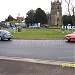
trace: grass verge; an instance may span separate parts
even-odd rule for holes
[[[13,38],[18,38],[29,39],[33,39],[36,38],[34,39],[44,38],[42,39],[49,38],[64,38],[65,35],[69,33],[66,31],[64,31],[64,33],[59,29],[27,29],[25,30],[25,29],[20,32],[11,33],[13,34]]]

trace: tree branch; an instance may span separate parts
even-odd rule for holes
[[[67,2],[68,8],[69,15],[71,15],[70,12],[70,0],[69,1],[65,0],[66,4]]]

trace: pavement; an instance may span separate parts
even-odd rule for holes
[[[61,61],[47,60],[33,59],[24,58],[12,57],[8,57],[0,56],[0,75],[75,75],[75,64],[72,62],[68,62],[62,61],[61,63]]]

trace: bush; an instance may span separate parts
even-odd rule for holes
[[[1,25],[0,28],[1,30]]]
[[[18,32],[21,32],[22,28],[21,26],[18,26]]]

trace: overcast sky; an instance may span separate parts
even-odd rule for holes
[[[14,18],[17,17],[19,12],[20,12],[20,16],[24,16],[25,17],[27,12],[32,9],[35,10],[38,8],[40,8],[44,10],[46,12],[50,12],[51,6],[51,0],[2,0],[0,2],[0,21],[5,20],[5,18],[6,18],[10,15],[14,17]],[[62,0],[63,2],[63,7],[62,5],[63,9],[63,14],[65,14],[67,10],[66,7],[67,7],[63,0]],[[75,4],[75,1],[74,0],[70,0],[74,3],[72,4]],[[52,0],[53,1],[55,0]]]

